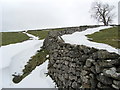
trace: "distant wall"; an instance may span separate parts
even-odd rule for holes
[[[114,53],[110,53],[104,50],[100,50],[93,48],[88,47],[81,45],[72,45],[65,43],[64,42],[61,38],[60,36],[64,34],[63,32],[61,35],[61,32],[53,31],[55,32],[49,32],[49,34],[47,38],[45,39],[44,44],[44,48],[48,49],[49,50],[50,58],[48,68],[48,73],[50,76],[56,83],[59,89],[60,88],[74,89],[79,88],[96,88],[100,89],[107,88],[116,89],[120,89],[120,57],[119,55]],[[85,28],[81,30],[80,27],[78,30],[80,31],[85,30]]]

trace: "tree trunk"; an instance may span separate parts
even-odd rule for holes
[[[107,23],[105,18],[103,14],[103,22],[105,26],[108,26],[108,23]]]
[[[108,26],[108,23],[107,22],[103,22],[105,26]]]

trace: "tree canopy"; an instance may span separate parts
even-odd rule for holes
[[[113,11],[115,7],[115,6],[107,4],[107,3],[98,2],[94,2],[92,3],[91,12],[91,16],[99,22],[101,22],[105,25],[109,25],[109,23],[112,23],[114,16],[115,18],[115,13]]]

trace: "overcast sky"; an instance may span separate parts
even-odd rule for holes
[[[91,19],[89,11],[90,11],[91,3],[97,0],[2,0],[2,31],[8,31],[19,30],[32,29],[36,29],[41,28],[39,29],[46,28],[53,28],[60,27],[77,26],[84,25],[99,24],[93,19]],[[118,1],[120,0],[102,0],[100,1],[108,3],[111,5],[115,5],[116,8],[114,12],[116,12],[116,16],[118,13]],[[113,23],[118,24],[118,17],[116,17]]]
[[[118,24],[120,24],[120,2],[119,0],[118,12]]]

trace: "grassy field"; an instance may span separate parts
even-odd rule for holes
[[[95,34],[87,35],[88,38],[91,38],[89,40],[100,43],[103,43],[108,44],[116,48],[119,48],[120,50],[120,36],[119,38],[120,32],[118,28],[120,28],[120,25],[119,27],[117,26],[115,27],[114,27],[107,29],[102,30],[99,32],[93,33]]]
[[[49,54],[47,50],[45,49],[41,49],[41,50],[36,52],[38,53],[32,57],[31,58],[27,63],[27,66],[26,64],[23,70],[23,74],[21,75],[12,75],[14,76],[13,81],[15,83],[19,83],[21,81],[33,71],[36,67],[40,65],[44,62],[47,61],[45,60],[49,58],[45,57]]]
[[[45,39],[48,34],[48,32],[53,30],[54,31],[61,31],[65,29],[50,29],[48,30],[30,30],[26,32],[30,34],[31,34],[40,38],[40,40],[43,39]]]
[[[1,42],[0,46],[9,45],[7,44],[12,44],[24,41],[29,39],[29,37],[25,34],[24,34],[21,32],[0,32],[0,34],[2,37],[2,44]]]

